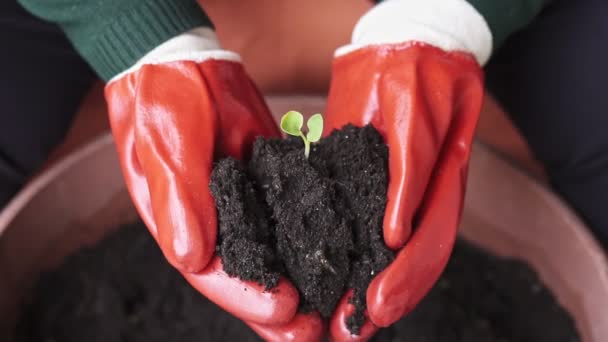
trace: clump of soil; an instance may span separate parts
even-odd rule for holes
[[[270,289],[276,285],[280,274],[284,275],[294,283],[301,296],[301,310],[306,311],[316,310],[325,318],[329,318],[346,289],[353,288],[355,293],[352,301],[357,311],[347,322],[352,332],[357,333],[364,320],[365,292],[373,276],[384,269],[395,256],[383,243],[382,226],[386,201],[388,149],[377,130],[370,125],[360,128],[348,124],[313,146],[310,157],[306,159],[302,140],[298,138],[282,139],[256,139],[252,157],[246,166],[230,158],[219,161],[213,170],[210,187],[218,208],[219,228],[219,252],[227,273],[242,279],[257,281]]]
[[[18,326],[18,342],[86,342],[246,341],[262,341],[248,327],[197,293],[178,272],[169,265],[143,224],[140,222],[120,229],[94,247],[83,250],[67,259],[60,268],[42,276],[35,287],[31,298]],[[555,301],[551,293],[542,285],[534,272],[519,261],[497,258],[463,241],[459,241],[442,276],[430,293],[412,313],[389,328],[380,330],[372,340],[376,342],[537,342],[541,341],[562,342],[576,342],[580,341],[571,318]]]

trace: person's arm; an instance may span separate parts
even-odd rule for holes
[[[195,0],[114,0],[94,1],[72,0],[18,0],[23,7],[36,16],[60,26],[81,56],[88,62],[101,78],[107,81],[133,65],[149,52],[166,41],[180,34],[199,27],[212,27],[211,22]]]
[[[370,338],[379,327],[387,327],[412,311],[437,281],[450,256],[457,233],[464,202],[468,164],[475,131],[484,96],[483,66],[507,37],[525,26],[541,11],[547,1],[533,0],[384,0],[358,20],[353,31],[351,42],[336,51],[332,67],[332,79],[325,117],[326,132],[349,123],[359,126],[371,124],[382,134],[389,149],[389,180],[383,230],[384,243],[396,253],[396,257],[382,272],[375,274],[366,291],[347,293],[332,316],[329,329],[334,341],[364,341]],[[350,296],[367,303],[366,314],[355,312]]]
[[[270,341],[284,341],[298,332],[305,332],[300,336],[303,341],[319,341],[323,326],[318,316],[297,313],[299,293],[287,279],[281,279],[272,294],[256,283],[228,276],[215,252],[218,225],[215,204],[209,190],[209,179],[215,158],[227,156],[240,159],[251,150],[254,139],[259,136],[279,136],[279,131],[259,91],[247,74],[236,53],[222,49],[207,17],[195,0],[20,0],[24,6],[39,17],[58,24],[65,32],[77,50],[106,82],[105,93],[111,128],[127,188],[140,216],[168,260],[192,286],[212,301],[244,321],[261,336]]]

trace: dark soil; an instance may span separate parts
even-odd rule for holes
[[[448,265],[437,284],[414,311],[389,329],[382,329],[373,341],[460,342],[576,342],[580,341],[572,319],[558,304],[551,293],[540,281],[536,273],[523,262],[495,257],[463,241],[458,241]]]
[[[18,342],[166,342],[171,341],[190,342],[213,341],[260,341],[253,332],[243,323],[207,300],[189,285],[181,275],[168,264],[157,245],[141,222],[121,229],[93,248],[83,250],[71,257],[56,271],[43,275],[34,290],[32,301],[18,326]]]
[[[257,281],[270,289],[276,285],[280,274],[284,275],[294,283],[301,295],[301,310],[306,311],[318,311],[325,319],[331,316],[339,300],[347,288],[355,289],[353,302],[358,310],[348,321],[350,330],[357,333],[364,320],[365,291],[373,276],[384,269],[393,260],[393,253],[385,246],[382,236],[382,226],[386,199],[388,150],[379,133],[371,126],[360,128],[348,124],[313,146],[308,161],[304,155],[304,147],[301,138],[281,139],[259,139],[255,142],[252,157],[246,166],[230,158],[221,160],[213,170],[210,187],[218,208],[219,226],[219,250],[226,272],[241,279]]]
[[[248,341],[261,341],[258,337],[241,322],[223,311],[195,291],[167,262],[141,222],[121,229],[93,248],[84,250],[67,259],[63,266],[54,272],[43,275],[34,290],[32,300],[18,326],[19,342],[85,342]],[[380,331],[373,341],[380,342],[579,342],[572,320],[556,303],[551,293],[544,288],[533,271],[521,262],[496,258],[460,240],[456,246],[452,257],[443,275],[432,291],[412,313],[391,327]]]

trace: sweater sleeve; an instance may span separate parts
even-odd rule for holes
[[[57,24],[62,28],[73,45],[79,53],[104,80],[108,80],[131,66],[147,53],[162,43],[182,33],[198,27],[213,27],[209,19],[195,0],[26,0],[19,0],[22,6],[35,15],[43,19]]]
[[[475,8],[484,19],[489,27],[492,34],[492,46],[494,50],[498,49],[510,35],[527,26],[552,0],[465,0]],[[384,0],[374,0],[375,3],[379,3]],[[416,0],[422,3],[427,0]]]
[[[498,49],[510,35],[524,28],[532,22],[533,20],[552,0],[467,0],[485,19],[492,33],[493,39],[493,49]]]

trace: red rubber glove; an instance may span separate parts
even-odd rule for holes
[[[415,6],[430,6],[429,12],[441,13],[443,7],[433,10],[432,4],[445,6],[465,4],[463,11],[474,10],[463,1],[434,0],[427,3],[393,0],[380,5],[362,18],[355,30],[353,39],[358,45],[346,47],[339,50],[333,64],[332,80],[326,113],[326,134],[349,123],[361,126],[371,123],[383,136],[389,148],[389,175],[388,196],[383,228],[385,243],[398,253],[395,260],[373,279],[366,293],[368,320],[358,336],[351,335],[344,321],[355,309],[349,302],[351,291],[344,296],[330,322],[330,333],[334,341],[363,341],[372,336],[379,327],[389,326],[413,309],[435,284],[449,259],[457,232],[463,203],[470,150],[483,98],[483,74],[477,59],[487,53],[486,45],[474,51],[451,40],[453,36],[437,38],[437,32],[448,32],[458,37],[458,30],[419,27],[425,18],[435,18],[433,13],[426,13]],[[387,31],[393,36],[385,39],[381,36]],[[446,21],[440,20],[431,24],[444,25]],[[462,21],[463,16],[447,11]],[[409,24],[406,13],[414,18]]]
[[[213,160],[227,156],[240,159],[249,155],[255,136],[278,136],[279,132],[265,103],[235,54],[217,49],[212,30],[201,29],[175,38],[154,50],[131,69],[113,79],[105,88],[112,130],[128,190],[140,215],[170,263],[179,270],[194,287],[209,299],[247,323],[259,334],[271,341],[313,341],[321,339],[323,325],[316,315],[296,315],[299,301],[297,291],[289,281],[282,279],[277,287],[269,292],[259,285],[229,277],[223,270],[219,257],[214,257],[216,244],[217,226],[216,208],[208,187]]]

